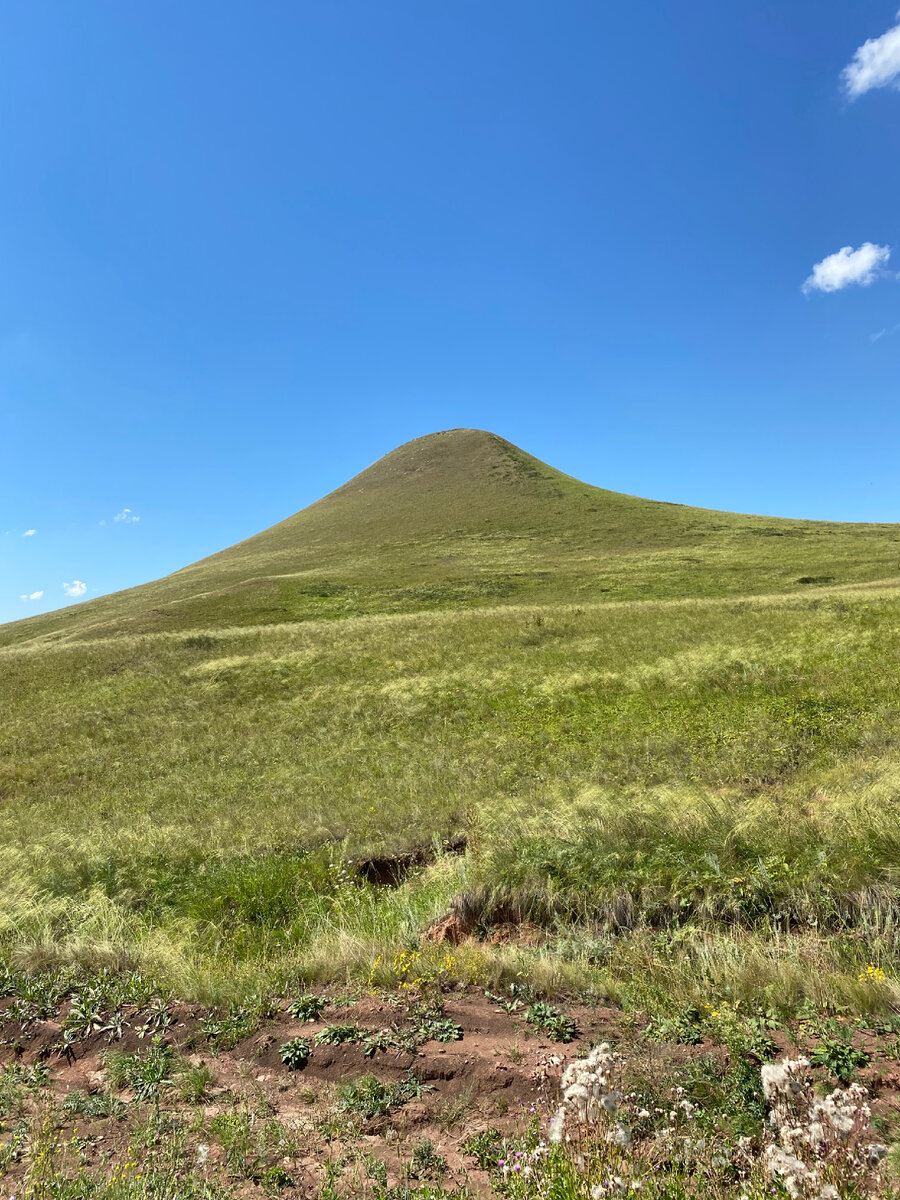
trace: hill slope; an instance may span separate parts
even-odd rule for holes
[[[885,586],[815,588],[798,579],[870,580],[896,570],[898,529],[820,524],[713,513],[608,493],[568,478],[490,434],[456,430],[404,446],[322,501],[260,535],[156,583],[6,628],[0,663],[0,968],[138,968],[183,996],[216,1002],[308,979],[367,981],[412,946],[430,954],[426,931],[452,910],[476,932],[457,955],[459,979],[486,982],[530,972],[540,986],[604,990],[650,1012],[722,998],[754,1006],[900,1006],[900,982],[892,974],[882,999],[859,989],[869,966],[900,962],[900,588]],[[376,859],[421,864],[400,888],[382,888],[363,867]],[[477,932],[524,924],[541,931],[538,945],[480,941]],[[472,850],[425,864],[434,847],[465,839]]]
[[[5,626],[0,632],[0,644],[51,634],[66,636],[256,624],[438,607],[529,600],[588,600],[708,596],[782,591],[804,587],[803,581],[847,583],[894,576],[900,562],[900,527],[889,525],[855,525],[738,515],[646,500],[601,489],[567,476],[490,432],[460,429],[429,435],[403,445],[323,499],[262,533],[160,580],[70,609]]]

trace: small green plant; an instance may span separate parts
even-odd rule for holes
[[[503,1145],[503,1138],[499,1131],[493,1128],[489,1128],[471,1135],[462,1142],[460,1147],[463,1153],[473,1158],[478,1168],[485,1171],[489,1171],[495,1169],[502,1155]]]
[[[189,1065],[179,1072],[176,1086],[181,1099],[189,1103],[199,1103],[208,1097],[211,1088],[215,1083],[215,1077],[206,1064],[201,1063],[197,1065]]]
[[[514,981],[508,985],[506,995],[494,993],[486,990],[484,994],[490,1000],[498,1004],[502,1011],[511,1016],[534,999],[533,992],[530,986],[519,981]]]
[[[433,1015],[423,1015],[416,1020],[415,1030],[419,1038],[423,1041],[433,1040],[445,1043],[461,1040],[463,1036],[463,1031],[461,1026],[450,1018]]]
[[[259,1183],[266,1195],[274,1195],[285,1188],[294,1186],[294,1179],[282,1165],[276,1164],[265,1168],[258,1173],[254,1175],[254,1181]]]
[[[81,1040],[97,1033],[105,1033],[109,1041],[122,1038],[126,1023],[123,1013],[116,1011],[107,1016],[102,1012],[103,998],[100,988],[91,988],[80,994],[73,994],[70,999],[70,1008],[62,1022],[62,1045],[68,1047]]]
[[[281,1060],[290,1070],[298,1070],[304,1068],[309,1060],[310,1050],[309,1042],[303,1038],[297,1037],[284,1043],[281,1047],[279,1052]]]
[[[21,1111],[23,1107],[23,1099],[26,1094],[30,1094],[47,1085],[49,1081],[48,1069],[43,1063],[30,1067],[19,1064],[9,1064],[0,1071],[0,1117],[15,1110]]]
[[[419,1098],[423,1095],[434,1090],[433,1086],[421,1082],[410,1069],[404,1078],[393,1086],[393,1103],[400,1105]]]
[[[100,1119],[109,1118],[120,1119],[126,1115],[128,1107],[123,1101],[107,1092],[89,1093],[81,1090],[77,1090],[68,1094],[64,1099],[61,1106],[64,1111],[88,1118]]]
[[[126,1086],[131,1089],[137,1101],[158,1101],[160,1091],[168,1087],[174,1063],[174,1050],[157,1035],[144,1053],[130,1054],[112,1050],[103,1059],[113,1086]]]
[[[153,997],[145,1007],[145,1018],[143,1022],[135,1025],[135,1031],[139,1039],[159,1033],[171,1027],[175,1022],[175,1018],[169,1010],[167,1002],[159,997]]]
[[[393,1031],[385,1029],[368,1032],[362,1039],[361,1044],[364,1054],[368,1057],[372,1057],[379,1051],[384,1051],[396,1047],[396,1040]]]
[[[870,1057],[867,1052],[854,1048],[849,1038],[839,1036],[823,1036],[818,1046],[810,1056],[810,1062],[814,1065],[823,1067],[844,1084],[849,1084],[856,1076],[859,1069],[869,1065]]]
[[[554,1041],[568,1043],[573,1041],[577,1033],[577,1027],[575,1021],[565,1015],[558,1009],[544,1001],[535,1001],[526,1011],[525,1018],[531,1025]]]
[[[438,1153],[430,1139],[422,1138],[416,1143],[408,1168],[408,1173],[411,1178],[429,1180],[440,1179],[446,1170],[446,1159]]]
[[[366,1074],[355,1080],[339,1084],[337,1089],[338,1107],[341,1111],[351,1113],[365,1120],[386,1113],[390,1108],[401,1106],[433,1089],[430,1085],[423,1084],[411,1071],[401,1080],[393,1085],[385,1084],[372,1074]]]
[[[391,1106],[393,1089],[379,1080],[374,1075],[366,1074],[355,1080],[339,1084],[337,1089],[338,1107],[341,1111],[351,1113],[365,1120],[387,1112]]]
[[[252,1170],[251,1153],[251,1119],[246,1113],[222,1112],[213,1117],[209,1127],[210,1135],[221,1143],[225,1151],[226,1163],[230,1170],[241,1176],[246,1177],[248,1170]]]
[[[361,1042],[366,1035],[359,1025],[349,1023],[327,1026],[318,1033],[315,1040],[317,1045],[339,1045],[343,1043],[352,1043]]]
[[[200,1019],[201,1029],[214,1050],[229,1050],[234,1048],[239,1042],[252,1035],[259,1027],[261,1015],[257,1009],[243,1006],[239,1006],[226,1013],[212,1013]]]
[[[327,998],[311,994],[302,996],[288,1004],[287,1011],[293,1017],[303,1022],[316,1021],[329,1002]]]
[[[689,1006],[680,1012],[651,1019],[647,1026],[646,1033],[649,1038],[662,1042],[670,1042],[686,1045],[698,1044],[703,1041],[701,1015],[695,1007]]]
[[[362,1159],[368,1178],[376,1184],[380,1192],[384,1192],[388,1186],[388,1175],[387,1166],[383,1160],[370,1152],[364,1152]]]

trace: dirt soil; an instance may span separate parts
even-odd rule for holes
[[[481,992],[454,992],[444,997],[443,1015],[462,1027],[462,1039],[448,1043],[426,1041],[416,1052],[389,1050],[367,1056],[360,1044],[316,1045],[314,1036],[328,1025],[355,1024],[368,1031],[410,1027],[402,1000],[366,996],[354,1001],[335,999],[315,1022],[301,1022],[282,1010],[232,1049],[213,1052],[199,1022],[208,1010],[174,1004],[165,1038],[191,1066],[207,1065],[215,1081],[198,1106],[180,1102],[175,1089],[164,1092],[164,1110],[191,1130],[193,1152],[209,1178],[227,1183],[239,1195],[262,1196],[264,1179],[237,1175],[223,1145],[202,1131],[217,1114],[250,1113],[257,1122],[275,1119],[295,1133],[292,1152],[275,1160],[291,1183],[282,1184],[282,1196],[318,1197],[333,1164],[374,1157],[384,1163],[389,1186],[404,1181],[416,1143],[428,1138],[447,1165],[440,1182],[445,1189],[466,1186],[478,1194],[487,1194],[487,1176],[460,1147],[469,1135],[489,1128],[511,1134],[537,1119],[544,1125],[557,1100],[559,1077],[567,1062],[603,1040],[615,1045],[635,1039],[634,1025],[618,1008],[566,1005],[566,1014],[577,1022],[577,1040],[563,1045],[537,1033],[525,1022],[523,1010],[509,1013]],[[102,1058],[111,1047],[132,1052],[146,1049],[150,1040],[137,1035],[138,1013],[114,1043],[102,1032],[77,1041],[66,1054],[59,1050],[65,1006],[52,1021],[36,1021],[26,1028],[0,1015],[2,1061],[47,1064],[52,1097],[59,1102],[76,1089],[94,1094],[111,1088]],[[420,1097],[377,1117],[355,1122],[335,1118],[336,1085],[370,1074],[387,1084],[396,1084],[412,1073],[427,1089]],[[131,1135],[129,1119],[77,1117],[61,1130],[63,1140],[77,1132],[83,1169],[101,1174],[125,1159]],[[872,1041],[870,1066],[860,1075],[876,1096],[875,1113],[890,1114],[900,1107],[900,1066]],[[670,1074],[679,1062],[717,1050],[711,1045],[683,1046],[645,1042],[643,1053],[657,1059],[660,1075]],[[283,1043],[302,1036],[312,1047],[306,1065],[289,1070],[279,1058]],[[4,1181],[12,1192],[28,1163],[12,1168]],[[123,1089],[117,1093],[126,1102],[132,1095]]]

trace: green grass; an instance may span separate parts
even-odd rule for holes
[[[3,896],[0,939],[16,965],[140,968],[179,991],[214,1001],[257,992],[275,980],[327,978],[329,968],[366,978],[377,955],[416,945],[424,928],[456,902],[480,924],[528,917],[559,938],[571,926],[587,946],[612,935],[612,973],[624,954],[675,928],[705,955],[717,937],[754,939],[753,963],[777,935],[789,937],[763,975],[795,973],[814,942],[849,986],[864,966],[895,953],[900,599],[892,589],[822,596],[458,611],[219,631],[215,649],[197,650],[175,635],[127,636],[6,650],[0,679]],[[439,856],[395,890],[363,884],[353,871],[359,859],[440,843],[462,832],[470,840],[467,854]],[[577,940],[554,967],[564,977],[579,957]]]
[[[900,592],[886,580],[900,570],[900,533],[895,526],[844,526],[713,513],[607,493],[564,476],[492,435],[459,430],[410,443],[325,500],[267,532],[155,584],[0,629],[0,952],[14,971],[68,971],[73,978],[138,971],[148,986],[221,1006],[213,1041],[239,1036],[278,989],[295,996],[315,982],[397,983],[396,954],[417,952],[422,971],[492,986],[523,973],[544,992],[588,990],[661,1015],[712,999],[877,1010],[897,998]],[[415,852],[411,872],[396,889],[367,883],[356,868],[365,859]],[[430,923],[453,909],[474,938],[454,952],[419,944]],[[491,945],[491,927],[528,922],[539,931],[527,944]],[[463,855],[440,850],[463,835]]]

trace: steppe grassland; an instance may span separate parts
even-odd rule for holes
[[[877,1008],[896,995],[891,962],[897,950],[900,595],[874,589],[775,599],[484,609],[27,646],[1,653],[2,939],[7,958],[21,966],[137,966],[188,997],[210,1000],[271,988],[298,976],[369,978],[375,961],[386,983],[395,951],[418,945],[423,930],[457,898],[487,921],[510,906],[544,930],[537,948],[467,945],[454,954],[454,972],[483,981],[522,971],[547,988],[590,988],[656,1010],[711,995],[764,996],[788,1008],[810,999]],[[362,885],[351,867],[360,857],[400,852],[464,832],[470,840],[465,857],[445,856],[395,890]],[[872,963],[886,966],[886,982],[859,980]]]

